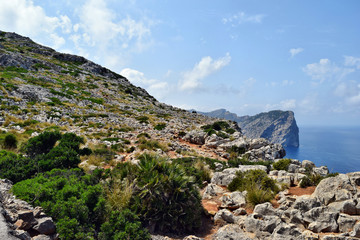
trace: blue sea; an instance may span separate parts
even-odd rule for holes
[[[318,127],[320,126],[312,127],[307,126],[305,127],[299,127],[299,132],[300,148],[286,148],[287,153],[286,158],[297,159],[301,161],[306,159],[314,162],[318,166],[326,165],[331,172],[347,173],[348,172],[360,171],[360,127]]]

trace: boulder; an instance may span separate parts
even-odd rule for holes
[[[274,216],[278,215],[275,208],[270,204],[272,203],[267,202],[265,203],[256,205],[253,211],[255,213],[266,216],[270,216],[270,215]]]
[[[322,166],[320,167],[315,167],[311,170],[313,170],[313,173],[318,174],[322,176],[327,176],[325,175],[329,174],[329,171],[327,167],[326,166]]]
[[[317,233],[322,232],[338,232],[338,225],[337,220],[339,215],[340,214],[336,212],[332,212],[328,207],[321,206],[323,207],[317,207],[312,209],[308,211],[304,214],[304,221],[308,223],[309,224],[307,228],[312,231]]]
[[[338,176],[326,178],[321,181],[316,188],[312,196],[318,198],[323,204],[327,205],[332,202],[346,200],[351,199],[356,192],[357,191],[355,186],[351,183],[350,179],[347,175],[343,174],[339,174]]]
[[[38,219],[38,224],[36,224],[33,228],[41,234],[49,235],[55,233],[56,228],[54,223],[52,219],[48,217],[44,218],[42,218]]]
[[[231,182],[236,176],[237,175],[235,175],[238,170],[237,168],[228,168],[220,172],[215,172],[211,180],[211,183],[223,186],[228,186]]]
[[[351,234],[348,234],[352,237],[355,237],[360,238],[360,223],[357,223],[354,227],[352,232],[349,233]]]
[[[213,237],[212,240],[251,240],[251,238],[247,236],[243,230],[241,229],[239,225],[233,224],[229,224],[220,228],[217,232]]]
[[[211,183],[207,185],[203,194],[202,199],[211,199],[213,197],[219,195],[217,194],[221,194],[225,191],[222,188],[215,184]]]
[[[246,231],[255,233],[258,237],[265,235],[261,232],[266,232],[271,234],[276,227],[277,226],[281,223],[281,219],[279,217],[275,216],[265,216],[255,213],[248,215],[244,223]]]
[[[343,201],[330,203],[328,206],[332,211],[337,212],[343,213],[351,215],[355,215],[357,214],[356,203],[353,199]]]
[[[215,214],[214,218],[214,222],[216,223],[220,223],[224,222],[229,223],[235,223],[235,217],[230,211],[226,209],[222,209]]]
[[[203,145],[205,142],[205,138],[207,134],[207,133],[201,130],[202,131],[197,130],[193,130],[193,131],[188,132],[184,137],[183,139],[188,142],[199,145]]]
[[[14,231],[13,232],[13,236],[14,236],[19,239],[24,240],[31,240],[31,236],[30,235],[27,231],[21,230],[16,230]],[[11,239],[10,237],[9,239]]]
[[[339,232],[343,233],[350,232],[353,228],[356,223],[356,219],[346,214],[340,214],[338,220],[337,220],[339,227]]]
[[[185,240],[205,240],[202,238],[200,238],[193,235],[189,235],[191,236],[188,236],[182,239]]]
[[[273,231],[271,237],[271,239],[278,240],[298,240],[300,235],[301,235],[301,231],[294,225],[290,225],[282,222],[281,224],[277,225],[275,229]]]
[[[307,160],[303,160],[301,164],[302,167],[306,169],[311,169],[315,167],[315,164],[311,161]]]
[[[231,193],[225,193],[221,198],[222,203],[221,206],[223,208],[236,209],[241,207],[245,207],[246,203],[246,200],[244,196],[241,192],[237,191],[235,191]]]

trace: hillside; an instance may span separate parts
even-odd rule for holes
[[[0,32],[0,97],[1,101],[0,166],[0,238],[8,239],[51,240],[97,239],[102,240],[125,239],[227,240],[234,239],[335,239],[346,240],[360,238],[360,209],[358,200],[360,180],[360,173],[330,174],[326,166],[317,166],[309,160],[282,159],[285,155],[285,149],[279,144],[274,144],[263,138],[252,139],[243,135],[238,125],[232,121],[222,120],[190,112],[161,103],[142,89],[131,84],[126,78],[82,57],[58,52],[14,33]]]
[[[278,110],[267,112],[261,113],[254,116],[239,116],[224,109],[220,109],[209,112],[198,112],[207,116],[229,120],[237,122],[242,130],[244,135],[250,138],[265,138],[273,143],[277,143],[281,144],[285,147],[289,146],[292,147],[299,147],[299,132],[294,115],[293,111],[282,111]]]

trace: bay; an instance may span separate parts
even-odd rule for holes
[[[349,172],[360,171],[360,127],[346,127],[304,126],[299,128],[299,132],[300,148],[295,148],[289,147],[285,148],[287,153],[285,158],[297,159],[301,161],[306,159],[314,162],[318,166],[326,165],[329,169],[330,172],[334,172],[345,173]]]

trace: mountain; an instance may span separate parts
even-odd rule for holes
[[[220,109],[210,112],[198,112],[210,117],[221,118],[237,122],[242,130],[245,136],[252,138],[264,138],[268,139],[271,143],[280,143],[285,147],[289,146],[294,147],[299,147],[299,131],[294,115],[293,111],[284,111],[276,110],[268,112],[261,113],[254,116],[239,116],[224,109]]]

